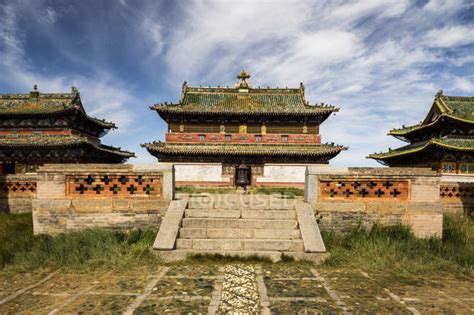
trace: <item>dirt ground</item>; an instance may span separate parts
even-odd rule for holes
[[[227,264],[196,262],[186,262],[177,264],[165,264],[154,267],[144,266],[126,270],[99,270],[84,272],[69,272],[58,270],[40,270],[26,273],[0,272],[0,314],[161,314],[165,313],[182,314],[205,314],[219,312],[218,306],[221,302],[222,286],[226,268]],[[337,314],[341,313],[424,314],[474,314],[473,279],[455,275],[425,275],[395,274],[389,271],[383,272],[325,267],[296,262],[273,264],[262,262],[251,263],[260,273],[254,278],[258,288],[261,314]]]

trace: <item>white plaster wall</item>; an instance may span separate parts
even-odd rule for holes
[[[175,164],[175,181],[194,181],[217,182],[228,182],[230,177],[222,175],[222,166],[219,162],[219,164],[193,164]]]
[[[276,183],[280,182],[291,183],[305,183],[305,174],[307,165],[293,165],[289,164],[285,165],[271,164],[265,164],[264,169],[264,176],[257,177],[257,183]]]

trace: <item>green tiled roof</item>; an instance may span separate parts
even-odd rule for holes
[[[288,145],[266,144],[192,144],[155,142],[142,145],[151,152],[162,154],[197,155],[203,154],[231,156],[305,156],[312,157],[336,154],[347,148],[330,144],[312,145]]]
[[[214,114],[237,115],[273,115],[308,116],[327,115],[340,109],[329,105],[309,105],[304,96],[304,87],[289,89],[291,88],[253,88],[249,87],[243,88],[238,86],[234,88],[207,87],[189,87],[184,83],[182,95],[178,104],[158,104],[150,107],[160,113],[181,114],[206,114],[210,115]]]
[[[474,97],[454,96],[444,96],[440,90],[435,99],[433,106],[435,106],[441,114],[433,121],[425,121],[418,124],[398,129],[394,129],[389,132],[390,135],[399,136],[406,135],[416,130],[428,128],[438,123],[442,117],[448,117],[446,118],[469,123],[474,123]]]
[[[115,124],[99,119],[87,115],[82,105],[79,92],[74,87],[71,93],[41,93],[36,90],[26,94],[0,94],[0,115],[6,115],[10,116],[15,115],[44,115],[60,113],[71,111],[77,111],[82,113],[85,118],[107,129],[116,128]]]
[[[36,133],[30,134],[0,134],[0,148],[31,148],[54,147],[67,147],[84,145],[88,145],[92,146],[96,149],[125,157],[133,157],[135,156],[133,152],[124,151],[118,148],[108,146],[92,141],[87,137],[76,135],[59,135]]]
[[[381,160],[389,159],[400,156],[407,155],[415,153],[420,152],[430,147],[435,146],[448,150],[459,151],[474,152],[474,138],[463,138],[453,137],[445,136],[447,137],[435,138],[429,140],[413,143],[388,152],[379,153],[375,153],[368,156],[370,158]]]
[[[453,116],[462,119],[467,120],[474,123],[474,97],[449,96],[445,96],[441,95],[441,99],[446,105],[448,113]]]

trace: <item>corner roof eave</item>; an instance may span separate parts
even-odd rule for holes
[[[474,147],[467,147],[452,145],[443,142],[438,139],[432,139],[427,141],[423,144],[419,146],[412,148],[407,147],[407,148],[403,150],[404,147],[388,152],[378,153],[369,154],[366,158],[374,159],[378,161],[382,161],[387,160],[401,156],[414,154],[426,150],[428,147],[435,146],[446,149],[456,151],[465,151],[474,152]]]
[[[68,114],[72,112],[80,112],[85,119],[95,124],[100,126],[105,129],[117,129],[115,123],[99,119],[88,115],[83,109],[75,107],[70,107],[59,110],[49,111],[27,112],[0,112],[0,117],[5,116],[31,117],[43,117],[51,115],[59,116],[58,115]]]
[[[443,114],[439,115],[437,119],[430,123],[426,124],[424,124],[424,123],[406,127],[407,128],[397,129],[393,129],[389,131],[388,135],[395,136],[405,136],[410,134],[413,132],[428,128],[434,126],[440,122],[441,118],[447,118],[451,119],[455,121],[461,122],[469,124],[474,124],[474,121],[465,119],[446,113],[441,113]]]

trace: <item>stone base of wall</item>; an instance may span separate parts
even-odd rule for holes
[[[32,198],[10,198],[6,197],[4,198],[0,198],[0,212],[11,213],[9,214],[31,213],[32,211]]]
[[[449,214],[463,215],[467,215],[474,216],[474,204],[470,203],[444,203],[443,206],[443,212]]]
[[[43,199],[37,199],[33,201],[33,212],[34,234],[51,234],[63,232],[71,230],[78,230],[92,228],[127,229],[137,227],[158,227],[162,217],[163,217],[169,204],[169,201],[159,200],[138,199],[119,199],[115,200],[111,199],[106,200],[94,199],[57,199],[53,200]]]
[[[11,213],[9,214],[32,213],[32,201],[36,196],[37,187],[36,186],[36,174],[32,173],[26,174],[14,174],[0,175],[0,212]]]
[[[339,203],[321,203],[316,206],[315,215],[322,230],[342,232],[347,232],[358,227],[369,229],[375,224],[384,225],[389,225],[404,224],[410,226],[414,234],[418,237],[442,236],[442,219],[443,221],[442,206],[438,203],[392,203],[386,202],[384,203],[375,203],[369,204]]]

